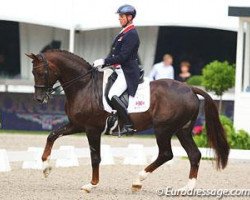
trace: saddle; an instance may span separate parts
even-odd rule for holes
[[[109,92],[112,86],[117,78],[117,76],[118,76],[116,72],[115,71],[109,76],[108,80],[105,90],[105,98],[108,104],[109,104],[112,108],[111,103],[108,97]],[[128,104],[129,98],[128,92],[126,89],[119,98],[120,98],[120,99],[126,107],[127,108],[128,108]],[[141,69],[140,67],[140,75],[139,84],[142,83],[143,83],[144,79],[144,69]]]

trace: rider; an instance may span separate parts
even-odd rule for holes
[[[104,59],[99,59],[93,62],[94,67],[101,66],[113,66],[118,76],[116,80],[110,90],[108,97],[110,99],[112,108],[117,111],[119,117],[124,123],[124,125],[120,132],[120,135],[127,134],[132,134],[136,131],[132,127],[132,123],[128,115],[126,107],[119,98],[123,92],[127,89],[130,96],[134,96],[136,92],[139,83],[140,71],[138,60],[138,50],[140,42],[138,34],[133,24],[133,20],[136,15],[136,11],[134,7],[130,5],[123,5],[116,11],[119,15],[120,26],[121,25],[123,29],[121,31],[116,37],[113,42],[111,50],[109,55]]]

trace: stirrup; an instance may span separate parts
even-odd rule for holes
[[[132,126],[133,125],[124,125],[122,129],[123,130],[121,130],[117,132],[112,133],[113,136],[116,136],[121,137],[123,135],[128,135],[126,136],[131,135],[132,135],[137,131],[133,129]]]

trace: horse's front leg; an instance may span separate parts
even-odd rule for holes
[[[89,132],[88,131],[87,136],[89,144],[91,158],[92,170],[92,179],[90,183],[83,186],[80,188],[88,193],[92,190],[91,189],[95,188],[99,182],[99,165],[101,161],[100,148],[101,137],[101,133],[91,131],[91,133]]]
[[[42,156],[43,166],[43,172],[45,177],[49,177],[48,176],[52,168],[51,167],[49,163],[49,161],[53,145],[56,139],[62,136],[67,135],[73,134],[79,132],[79,130],[74,127],[71,123],[69,123],[59,128],[55,131],[51,132],[47,138],[47,140],[45,148]]]

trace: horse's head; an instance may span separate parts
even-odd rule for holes
[[[48,61],[44,54],[40,54],[36,55],[32,53],[31,54],[27,54],[25,55],[32,59],[33,67],[32,72],[34,76],[35,88],[34,99],[40,103],[46,103],[48,102],[50,93],[53,87],[53,86],[58,79],[58,73],[52,63]]]

